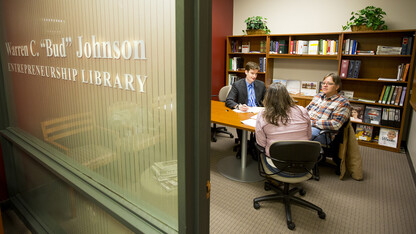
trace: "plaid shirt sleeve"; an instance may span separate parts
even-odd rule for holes
[[[348,100],[340,95],[335,95],[329,98],[322,96],[322,94],[318,94],[318,95],[314,97],[310,104],[306,107],[311,118],[312,126],[321,129],[328,129],[337,130],[349,119],[350,113],[351,108]]]

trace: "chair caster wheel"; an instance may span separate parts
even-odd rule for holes
[[[257,211],[260,207],[260,204],[258,202],[254,202],[253,205],[253,206]]]
[[[300,195],[303,196],[307,193],[306,192],[304,189],[300,189],[299,192]]]
[[[217,142],[217,139],[216,138],[212,138],[211,141],[213,142]]]
[[[271,190],[271,186],[267,183],[265,183],[264,186],[264,190],[266,191],[270,191]]]
[[[230,138],[234,138],[233,134],[230,134]]]
[[[235,140],[235,144],[238,144],[239,143],[239,139],[237,137]]]
[[[292,222],[288,222],[287,225],[290,230],[294,230],[295,228],[295,224]]]
[[[322,211],[323,212],[318,212],[318,214],[319,218],[324,219],[326,218],[326,214]]]

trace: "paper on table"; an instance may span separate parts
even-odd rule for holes
[[[249,119],[240,121],[244,124],[252,127],[256,127],[256,120],[251,118]]]
[[[248,107],[250,108],[246,111],[239,110],[237,109],[232,110],[237,113],[259,113],[262,109],[263,111],[264,107]]]
[[[254,115],[251,117],[249,118],[253,119],[257,119],[257,115],[258,117],[257,113],[256,115]]]

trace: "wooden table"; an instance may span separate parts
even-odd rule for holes
[[[217,167],[218,170],[221,174],[230,179],[242,182],[256,182],[264,179],[259,175],[258,169],[257,162],[252,160],[247,157],[247,139],[248,131],[254,132],[255,128],[244,124],[240,121],[248,119],[255,114],[251,113],[238,113],[226,107],[224,102],[222,102],[211,100],[211,122],[214,123],[236,128],[242,130],[241,149],[241,163],[239,164],[237,159],[234,155],[225,157],[218,162]]]

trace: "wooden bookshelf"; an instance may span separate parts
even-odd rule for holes
[[[380,145],[376,142],[372,142],[358,141],[360,145],[397,152],[400,150],[405,124],[405,117],[409,107],[408,106],[412,79],[415,77],[415,35],[416,29],[410,30],[396,30],[353,32],[320,33],[302,34],[282,34],[260,35],[249,36],[245,35],[227,37],[227,47],[226,82],[228,85],[228,78],[230,74],[235,74],[240,78],[246,77],[244,71],[233,71],[229,69],[230,65],[230,60],[234,57],[240,57],[244,58],[244,65],[249,61],[259,63],[260,57],[266,57],[265,67],[265,71],[258,74],[258,79],[264,81],[267,87],[273,82],[273,64],[281,59],[326,60],[334,60],[338,61],[338,74],[340,74],[341,65],[341,61],[345,59],[352,60],[361,60],[361,64],[359,74],[357,78],[353,78],[347,77],[342,79],[343,90],[349,90],[354,91],[354,97],[376,101],[372,103],[356,100],[351,100],[350,103],[357,103],[372,106],[378,106],[384,108],[395,108],[401,110],[400,121],[400,127],[396,128],[394,127],[365,123],[360,124],[368,125],[374,128],[387,128],[399,130],[399,134],[397,147],[393,148]],[[321,39],[328,40],[337,41],[337,48],[335,54],[317,55],[306,54],[276,53],[270,53],[271,41],[285,40],[289,48],[291,41],[303,40],[308,41]],[[369,50],[376,51],[378,45],[398,47],[402,45],[402,41],[403,37],[413,37],[411,55],[392,55],[344,54],[345,42],[348,39],[358,41],[358,50]],[[399,85],[407,88],[403,106],[378,103],[379,97],[384,85]],[[409,63],[410,67],[406,81],[388,81],[378,80],[378,78],[393,78],[397,77],[397,66],[403,63]],[[240,43],[245,43],[250,42],[250,51],[256,52],[244,53],[232,50],[233,41],[240,41]],[[298,101],[298,105],[306,106],[311,101],[312,97],[307,97],[299,95],[293,95],[293,98]],[[262,41],[266,41],[266,51],[260,53],[260,46]]]

